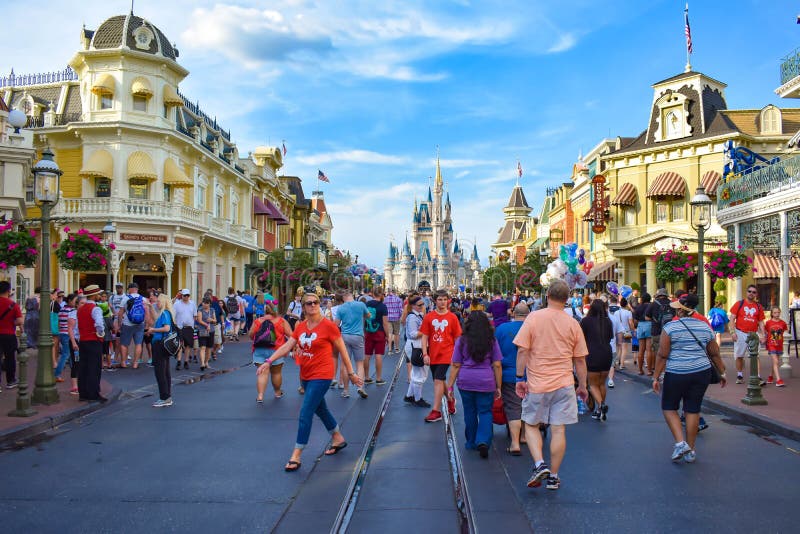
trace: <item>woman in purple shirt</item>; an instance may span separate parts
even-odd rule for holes
[[[448,379],[448,398],[453,399],[453,383],[457,383],[462,401],[465,424],[466,449],[478,449],[481,458],[487,458],[493,433],[492,406],[494,399],[501,397],[502,371],[502,354],[498,344],[493,335],[492,327],[485,313],[478,311],[474,311],[469,314],[464,325],[462,336],[456,340],[452,360],[452,370]]]

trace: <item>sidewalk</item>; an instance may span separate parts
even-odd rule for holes
[[[62,375],[66,381],[55,384],[59,394],[59,402],[49,406],[32,404],[32,408],[38,412],[30,417],[14,417],[8,416],[9,411],[15,410],[19,389],[6,389],[4,378],[0,395],[0,449],[13,446],[15,442],[29,438],[52,429],[66,422],[93,412],[107,406],[119,396],[120,391],[114,389],[105,379],[101,380],[101,394],[110,400],[106,403],[93,402],[89,403],[79,401],[77,396],[69,393],[71,386],[69,367],[66,367]],[[28,350],[29,357],[28,364],[28,391],[31,396],[35,382],[38,356],[35,350]]]
[[[732,353],[732,343],[723,341],[721,351],[726,368],[726,374],[729,381],[725,389],[715,385],[709,386],[703,404],[714,410],[737,417],[749,423],[779,435],[795,440],[800,441],[800,360],[791,355],[789,363],[793,368],[793,377],[785,380],[786,386],[780,389],[774,385],[767,385],[761,388],[762,395],[769,403],[764,406],[749,406],[741,402],[747,392],[749,372],[749,358],[745,358],[744,376],[746,381],[742,384],[736,384],[736,370]],[[771,373],[771,359],[763,348],[759,352],[762,377],[766,380]],[[646,376],[639,376],[634,367],[629,362],[626,370],[621,373],[634,380],[650,385],[653,380]]]

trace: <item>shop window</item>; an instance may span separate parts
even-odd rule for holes
[[[172,202],[173,198],[173,190],[171,185],[165,184],[163,187],[163,200],[166,202]]]
[[[137,178],[133,178],[129,180],[129,197],[132,199],[137,199],[148,200],[148,181],[145,179]]]
[[[100,96],[100,109],[104,110],[113,109],[113,95],[104,94]]]
[[[25,177],[25,199],[26,203],[35,203],[34,190],[34,179],[32,175],[30,175]]]
[[[147,99],[145,96],[137,95],[133,95],[133,108],[135,111],[146,112],[147,110]]]
[[[111,196],[111,182],[109,178],[101,177],[97,177],[95,180],[95,196],[98,198],[107,198]]]
[[[624,206],[623,209],[623,217],[624,225],[629,226],[635,225],[635,212],[633,206]]]
[[[655,208],[655,222],[658,223],[664,222],[668,222],[669,212],[669,205],[664,202],[657,202]]]
[[[685,220],[685,203],[682,201],[676,201],[672,203],[672,221],[681,221]]]

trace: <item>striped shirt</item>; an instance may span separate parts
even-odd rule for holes
[[[705,370],[710,368],[710,362],[704,349],[710,341],[715,338],[710,326],[703,321],[693,318],[682,318],[684,319],[669,322],[663,326],[662,332],[668,335],[670,339],[670,350],[665,371],[677,374],[687,374]],[[697,342],[701,343],[702,347]]]
[[[403,309],[403,301],[396,295],[390,294],[385,297],[384,302],[388,310],[388,320],[391,322],[395,321],[399,321],[402,315]]]

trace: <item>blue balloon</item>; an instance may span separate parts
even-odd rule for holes
[[[624,285],[619,287],[619,292],[620,294],[623,298],[627,298],[632,294],[633,290],[630,286],[626,285]]]
[[[614,282],[608,282],[607,287],[607,291],[611,294],[615,295],[619,295],[619,289],[618,285]]]
[[[579,251],[579,255],[580,257],[584,257],[585,255],[585,249],[581,248]]]

